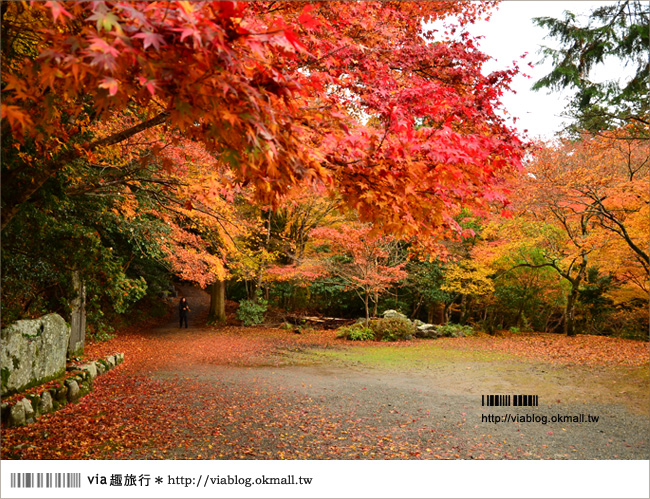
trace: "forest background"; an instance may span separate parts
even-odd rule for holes
[[[211,322],[224,322],[226,297],[240,303],[240,317],[246,324],[261,321],[265,313],[367,318],[392,308],[422,322],[468,324],[490,334],[503,329],[648,338],[648,5],[624,0],[598,8],[583,25],[568,13],[564,19],[541,19],[537,22],[562,42],[562,49],[546,52],[555,69],[535,86],[578,90],[570,108],[573,124],[553,142],[525,142],[505,120],[500,99],[520,67],[484,72],[487,59],[465,27],[489,14],[496,2],[110,2],[2,2],[2,324],[57,311],[66,317],[85,294],[89,336],[101,339],[109,335],[121,316],[131,321],[136,310],[162,315],[161,299],[179,279],[211,290]],[[594,82],[588,76],[607,56],[614,56],[636,69],[628,82]],[[445,29],[426,29],[432,21],[445,21]]]

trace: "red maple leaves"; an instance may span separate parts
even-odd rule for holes
[[[76,2],[54,2],[11,8],[5,17],[8,22],[32,16],[32,35],[39,40],[37,58],[18,59],[4,69],[3,113],[18,140],[29,136],[38,150],[51,160],[34,169],[30,190],[7,198],[8,207],[3,212],[3,224],[9,221],[19,206],[65,165],[110,141],[121,141],[138,131],[137,127],[114,132],[113,136],[80,149],[67,147],[78,140],[82,130],[67,117],[104,119],[109,111],[137,110],[144,128],[166,123],[218,155],[242,181],[250,184],[260,202],[276,206],[296,184],[325,187],[359,212],[362,219],[377,221],[388,232],[428,234],[442,227],[457,229],[452,218],[462,205],[484,206],[487,202],[504,202],[501,172],[518,165],[522,152],[521,143],[496,113],[500,95],[517,69],[483,76],[481,66],[487,59],[467,37],[459,42],[436,39],[421,30],[424,21],[458,15],[461,23],[470,21],[487,9],[469,2],[437,2],[287,3],[276,9],[267,3],[210,2],[153,4]],[[45,96],[49,93],[63,96],[55,102]],[[8,31],[8,36],[20,38],[19,32]],[[50,17],[59,28],[51,29]]]

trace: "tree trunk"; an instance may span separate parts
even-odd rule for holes
[[[369,295],[370,294],[366,293],[364,299],[364,303],[366,318],[366,326],[369,326],[369,319],[370,315],[369,310]]]
[[[443,313],[443,324],[448,324],[450,317],[450,312],[453,302],[449,302],[451,303],[446,303],[444,304]]]
[[[427,307],[427,323],[432,324],[446,324],[445,313],[445,305],[440,302],[430,302]]]
[[[257,303],[258,301],[258,295],[261,299],[263,277],[264,273],[266,269],[266,264],[261,264],[259,267],[252,300]],[[271,229],[272,211],[269,209],[267,212],[266,233],[265,248],[267,251],[269,250],[271,234]],[[265,298],[268,300],[268,293]]]
[[[85,284],[82,279],[79,271],[73,271],[72,280],[76,297],[71,301],[71,334],[68,347],[68,357],[71,358],[83,354],[85,343],[86,317],[85,303],[86,301],[86,291]]]
[[[578,269],[578,273],[574,279],[567,279],[571,282],[572,287],[567,298],[567,302],[565,314],[565,318],[564,331],[567,336],[576,336],[575,323],[575,312],[579,288],[581,282],[585,274],[587,262],[583,255],[582,261]]]
[[[414,302],[413,308],[411,314],[411,319],[416,319],[418,315],[421,305],[422,307],[423,299],[424,297],[421,295],[416,305]]]
[[[523,300],[518,310],[515,323],[516,327],[521,327],[522,318],[524,310],[524,305]]]
[[[429,303],[427,307],[427,323],[432,324],[433,324],[434,319],[435,305],[434,303]]]
[[[564,331],[567,336],[576,336],[575,325],[575,311],[578,293],[577,285],[574,285],[571,290],[568,296],[565,314],[565,318]]]
[[[460,324],[464,325],[466,321],[467,315],[467,310],[468,308],[467,304],[468,300],[466,294],[462,294],[461,297],[461,306],[459,322]]]
[[[225,300],[225,290],[226,284],[225,280],[221,280],[214,283],[210,286],[210,309],[208,317],[208,324],[222,323],[226,323]]]

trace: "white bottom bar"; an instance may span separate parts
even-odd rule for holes
[[[650,491],[649,461],[643,461],[2,461],[1,494],[2,498],[120,498],[127,497],[150,498],[299,498],[433,498],[516,497],[525,498],[548,497],[607,497],[648,498]],[[47,473],[80,473],[80,487],[55,486],[55,480],[46,481]],[[34,473],[28,483],[24,478],[18,488],[16,478],[24,473]]]

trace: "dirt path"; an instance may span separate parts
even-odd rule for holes
[[[194,366],[183,371],[182,375],[192,377],[198,383],[210,388],[205,396],[217,398],[224,391],[235,394],[234,408],[211,408],[229,422],[222,435],[233,448],[247,448],[251,456],[278,457],[278,449],[288,448],[282,457],[335,458],[376,457],[410,457],[480,459],[486,458],[509,459],[543,458],[548,459],[648,459],[648,417],[631,414],[622,406],[593,404],[547,404],[532,408],[481,408],[480,398],[436,381],[436,376],[400,376],[393,373],[372,373],[318,366],[271,368],[231,368],[205,369]],[[507,414],[536,417],[549,423],[496,423],[487,421],[488,416],[505,418]],[[550,422],[558,414],[599,416],[598,422]],[[277,415],[279,424],[272,423]]]
[[[155,374],[162,379],[184,377],[193,379],[206,399],[218,400],[225,391],[234,397],[232,407],[211,407],[228,425],[220,425],[223,439],[234,452],[223,457],[235,457],[241,448],[251,457],[341,458],[398,456],[455,458],[648,459],[648,414],[635,414],[621,403],[598,404],[589,386],[575,386],[584,380],[577,379],[566,385],[572,373],[545,366],[511,364],[482,366],[474,362],[468,366],[445,363],[434,370],[405,373],[339,362],[326,362],[317,357],[302,357],[303,365],[274,367],[256,366],[239,367],[190,364],[179,370],[160,370]],[[542,388],[544,402],[537,407],[481,408],[481,394],[518,393],[518,379],[528,377],[519,387],[532,388],[536,378],[543,384],[552,386],[562,399],[548,400],[554,389]],[[198,323],[207,313],[207,302],[196,290],[185,289],[188,299],[196,305]],[[525,418],[523,422],[504,422],[508,416]],[[598,422],[581,421],[590,417],[598,416]],[[539,389],[522,393],[540,395]],[[540,422],[524,422],[527,417]],[[554,422],[558,415],[565,421]],[[593,400],[577,401],[586,396]],[[499,416],[503,422],[494,422]]]
[[[125,351],[127,362],[97,380],[95,391],[78,404],[41,419],[37,424],[3,434],[4,458],[206,459],[648,459],[647,366],[638,371],[553,365],[508,356],[439,348],[435,341],[389,346],[344,345],[330,333],[314,332],[296,335],[289,331],[234,327],[216,328],[204,326],[208,308],[208,295],[192,288],[182,288],[190,304],[189,329],[179,329],[177,314],[163,327],[125,334],[90,351],[98,355],[102,349]],[[481,395],[502,393],[540,395],[539,407],[481,407]],[[539,421],[504,422],[508,414]],[[557,416],[577,416],[579,420],[551,421]],[[599,417],[597,422],[580,421],[581,415]],[[65,438],[57,438],[63,427]]]

